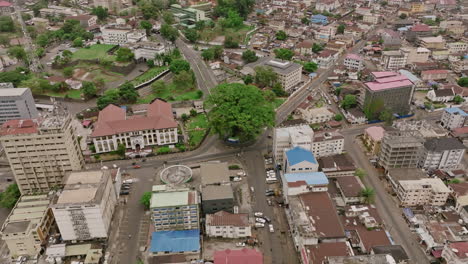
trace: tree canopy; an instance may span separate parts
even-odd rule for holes
[[[177,29],[172,26],[168,24],[163,24],[161,27],[160,31],[162,36],[166,39],[172,42],[175,42],[179,34]]]
[[[258,60],[258,56],[257,56],[255,51],[251,50],[247,50],[242,53],[242,59],[247,63],[249,63],[254,62]]]
[[[276,39],[279,40],[285,40],[287,39],[287,35],[283,30],[279,30],[276,34]]]
[[[468,77],[463,77],[459,78],[457,82],[458,84],[459,85],[463,87],[468,87]]]
[[[303,67],[304,70],[310,73],[313,72],[314,72],[318,69],[318,65],[314,62],[308,62],[304,64]]]
[[[218,0],[217,5],[214,10],[214,14],[217,16],[228,17],[228,13],[231,11],[236,11],[239,15],[245,19],[247,16],[253,9],[255,2],[255,0]]]
[[[140,199],[140,203],[146,208],[144,209],[149,209],[150,207],[150,203],[152,195],[152,192],[150,191],[146,192],[145,191]]]
[[[127,83],[122,84],[119,88],[106,90],[103,96],[98,98],[97,103],[98,108],[101,109],[105,108],[108,104],[128,104],[135,103],[138,98],[138,93],[135,88],[134,85],[129,82],[125,82]]]
[[[207,61],[221,58],[223,51],[223,47],[221,46],[214,46],[204,50],[201,54],[202,58]]]
[[[349,95],[347,95],[345,96],[340,106],[346,110],[355,107],[357,105],[356,96],[347,94]]]
[[[270,127],[274,125],[275,112],[271,103],[266,101],[261,90],[254,86],[235,83],[225,84],[219,85],[213,89],[211,94],[205,103],[207,108],[210,109],[208,116],[209,123],[214,132],[224,139],[230,137],[238,138],[242,143],[254,139],[262,132],[264,127]]]
[[[10,209],[13,208],[16,203],[21,195],[17,184],[10,184],[5,191],[0,193],[0,207],[6,208]]]
[[[312,50],[313,53],[318,53],[323,50],[323,46],[317,43],[313,43]]]
[[[27,60],[27,56],[26,52],[22,46],[13,46],[8,49],[8,54],[13,57],[19,60],[25,61]]]
[[[345,25],[344,24],[340,24],[337,28],[337,34],[344,34],[345,29]]]
[[[189,71],[190,69],[190,64],[186,60],[180,59],[176,59],[171,62],[169,68],[170,71],[175,74],[178,74],[183,71]]]
[[[193,29],[185,29],[183,32],[185,36],[189,41],[193,43],[197,42],[197,41],[200,37],[200,36],[197,30]]]
[[[143,29],[145,29],[147,35],[149,35],[151,30],[153,26],[152,25],[149,21],[145,20],[141,20],[143,21],[140,21],[140,27]]]
[[[453,100],[455,103],[459,104],[465,101],[460,95],[456,95]]]
[[[291,60],[294,55],[294,52],[291,50],[283,48],[279,48],[274,50],[275,56],[276,58],[284,60]]]
[[[125,47],[122,47],[118,49],[116,53],[116,61],[123,62],[128,62],[133,60],[134,56],[134,54],[129,48]]]
[[[0,16],[0,32],[14,32],[15,30],[15,25],[11,17],[9,16]]]
[[[226,18],[222,18],[219,22],[222,27],[225,28],[239,28],[243,25],[243,21],[244,19],[240,16],[238,12],[231,10],[229,10]]]
[[[82,85],[82,91],[85,98],[85,99],[89,99],[95,97],[97,93],[97,89],[94,83],[85,81]]]
[[[274,83],[276,83],[278,79],[278,76],[276,72],[274,72],[272,68],[268,66],[258,66],[254,68],[255,72],[254,80],[257,85],[262,88],[265,87],[273,87]]]
[[[101,6],[97,6],[92,9],[91,14],[95,15],[97,16],[99,20],[105,20],[108,16],[108,9]]]

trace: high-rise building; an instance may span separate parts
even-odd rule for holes
[[[385,132],[381,142],[381,147],[379,155],[379,162],[381,166],[388,170],[390,168],[415,168],[420,160],[424,140],[421,134],[417,131],[394,131],[390,132]]]
[[[63,240],[69,241],[74,240],[85,240],[107,238],[113,213],[117,202],[117,195],[111,177],[111,171],[107,170],[97,170],[95,171],[88,171],[72,172],[65,177],[64,181],[65,187],[52,205],[52,209]]]
[[[70,115],[64,111],[55,108],[53,112],[37,119],[24,119],[10,120],[3,124],[0,130],[0,141],[3,147],[20,190],[22,194],[38,192],[46,192],[58,186],[61,186],[63,178],[67,172],[84,169],[84,160],[74,128],[71,123],[72,120]]]
[[[37,118],[38,114],[32,94],[29,88],[7,88],[5,89],[0,89],[0,125],[10,120],[19,119],[30,119]]]

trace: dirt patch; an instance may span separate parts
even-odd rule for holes
[[[73,77],[81,81],[92,81],[94,77],[95,76],[83,68],[78,68],[74,70],[74,72]]]
[[[213,260],[214,252],[217,251],[222,251],[228,249],[235,250],[239,250],[243,248],[244,247],[236,247],[236,243],[241,242],[245,242],[246,238],[240,239],[232,239],[214,238],[210,238],[204,237],[203,244],[203,259],[208,260]],[[258,248],[247,246],[247,248],[251,248],[255,249],[259,252]]]

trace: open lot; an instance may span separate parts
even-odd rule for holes
[[[245,38],[246,40],[246,33],[253,29],[253,27],[246,25],[241,26],[243,27],[237,28],[223,28],[218,24],[216,24],[214,28],[209,28],[207,27],[200,31],[200,39],[204,41],[211,41],[216,39],[218,42],[218,38],[222,36],[226,37],[227,36],[232,36],[234,41],[238,42],[239,43],[244,43]]]
[[[208,126],[208,122],[207,118],[205,114],[199,114],[194,117],[191,117],[189,121],[186,122],[186,130],[189,136],[189,143],[191,147],[197,146],[202,140],[207,132]]]
[[[100,44],[97,44],[93,45],[88,48],[82,48],[73,53],[72,59],[75,60],[91,60],[98,59],[115,60],[115,56],[114,55],[110,55],[109,56],[108,51],[112,49],[116,45]]]

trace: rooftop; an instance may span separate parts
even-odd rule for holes
[[[248,214],[234,214],[224,211],[220,211],[213,214],[207,214],[206,217],[206,221],[207,225],[214,226],[227,226],[248,227],[249,223]]]
[[[348,256],[334,256],[329,258],[327,263],[330,264],[393,264],[396,262],[395,261],[391,255],[381,254],[377,254],[379,255],[370,255]]]
[[[445,42],[444,38],[440,35],[439,36],[433,37],[421,37],[418,39],[424,42],[431,43],[436,43]]]
[[[454,183],[448,184],[449,186],[457,196],[464,196],[468,195],[468,182],[464,182],[460,183]]]
[[[375,141],[381,141],[384,135],[385,129],[379,126],[373,126],[365,129],[365,133]]]
[[[223,185],[213,185],[203,186],[202,189],[202,200],[209,200],[228,199],[234,199],[233,192],[231,185],[227,185],[225,184]]]
[[[338,183],[343,193],[346,197],[359,197],[364,187],[360,180],[355,176],[350,176],[346,177],[337,177],[336,179],[337,185]]]
[[[451,191],[450,190],[444,183],[440,178],[423,178],[425,179],[415,180],[400,180],[399,183],[401,187],[405,190],[411,189],[410,190],[425,188],[427,186],[428,186],[435,192],[446,193],[450,193]]]
[[[312,163],[317,164],[317,161],[311,151],[304,149],[300,147],[296,147],[294,148],[286,151],[286,154],[288,162],[291,166],[295,165],[304,161],[306,161]]]
[[[169,207],[179,206],[186,205],[198,204],[198,196],[196,191],[191,191],[187,189],[170,189],[164,188],[157,191],[153,187],[153,191],[150,203],[150,208]]]
[[[174,253],[185,252],[200,251],[200,229],[194,229],[192,230],[181,230],[163,231],[153,232],[149,251],[153,253],[160,252],[165,252]]]
[[[356,168],[351,158],[348,154],[336,154],[338,155],[334,155],[325,157],[321,157],[319,160],[320,168],[324,171],[348,170],[355,170]]]
[[[7,97],[20,96],[24,94],[30,88],[1,88],[0,91],[0,97]],[[1,3],[3,2],[0,2],[0,6],[1,8]]]
[[[72,172],[65,176],[63,181],[65,186],[63,190],[60,194],[58,199],[55,204],[57,205],[66,204],[96,203],[100,203],[105,188],[107,182],[111,176],[110,171],[106,170],[96,170],[94,171],[84,171]]]
[[[250,63],[244,66],[244,70],[249,68],[253,71],[255,67],[260,66],[267,66],[271,67],[274,71],[278,73],[278,74],[285,75],[297,70],[298,69],[302,68],[302,65],[301,65],[297,63],[275,59],[271,57],[262,57],[264,58],[259,58],[256,62]]]
[[[424,24],[417,24],[411,27],[411,31],[416,32],[424,32],[431,31],[430,27],[428,25]]]
[[[200,166],[200,172],[202,185],[206,185],[218,183],[229,182],[229,177],[228,164],[225,162],[209,162],[207,163],[202,163]]]
[[[285,178],[289,187],[296,187],[296,185],[328,185],[329,182],[327,177],[326,176],[323,172],[302,172],[300,173],[290,173],[284,174],[284,178]]]
[[[90,137],[97,137],[117,134],[135,131],[158,129],[175,128],[177,124],[173,116],[171,104],[168,103],[159,99],[157,99],[148,106],[146,116],[139,115],[129,116],[126,115],[126,110],[117,106],[111,104],[107,106],[99,112],[98,120],[95,124],[95,128]]]
[[[42,221],[48,210],[50,202],[50,199],[45,195],[22,195],[18,201],[3,224],[1,231],[2,234],[21,233],[27,233],[38,224]]]
[[[464,111],[461,109],[457,107],[453,107],[451,108],[445,108],[444,111],[451,114],[455,114],[455,113],[459,114],[463,116],[468,116],[468,114]]]
[[[422,169],[418,168],[390,168],[392,169],[388,169],[388,173],[392,179],[396,181],[405,180],[417,180],[421,179],[428,178],[428,176]]]
[[[234,250],[228,249],[221,251],[215,251],[214,256],[214,263],[217,264],[263,264],[263,257],[262,253],[257,251],[253,249],[244,248],[240,250]]]
[[[366,82],[365,84],[367,88],[373,91],[377,91],[389,89],[399,88],[403,87],[412,86],[413,84],[405,75],[397,74],[399,73],[389,72],[373,72],[372,74],[375,78],[375,80],[371,82]]]
[[[351,53],[347,55],[346,58],[346,59],[361,60],[362,60],[362,57],[356,54],[353,54]]]
[[[461,149],[465,149],[465,147],[458,139],[454,138],[429,138],[424,144],[426,150],[436,152],[441,152],[451,150]]]
[[[305,246],[309,252],[309,256],[308,256],[310,263],[323,263],[328,257],[337,256],[350,256],[350,250],[346,242],[331,242],[329,243],[320,243],[316,245],[312,246]]]
[[[314,135],[314,142],[326,141],[331,140],[335,140],[344,139],[344,136],[336,130],[328,130],[330,131],[319,132]]]
[[[388,254],[392,256],[395,260],[398,263],[409,260],[409,258],[406,252],[402,246],[400,245],[388,245],[384,246],[376,246],[372,247],[372,251],[376,254]]]

